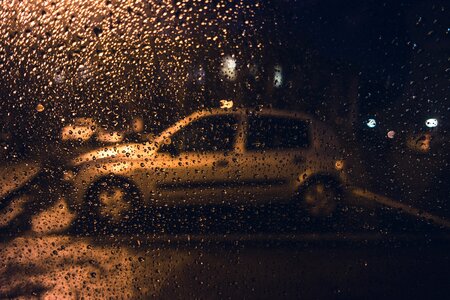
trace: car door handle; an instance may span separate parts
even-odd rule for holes
[[[216,162],[216,166],[219,167],[227,167],[229,164],[227,160],[220,160]]]
[[[305,158],[302,156],[295,156],[293,160],[294,164],[301,164],[305,162]]]

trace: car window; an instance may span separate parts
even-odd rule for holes
[[[171,137],[171,144],[176,148],[178,152],[207,152],[228,151],[232,150],[235,142],[237,131],[237,119],[232,115],[222,115],[218,116],[213,116],[203,117],[194,121],[178,131]],[[162,147],[161,151],[167,151],[168,147]]]
[[[309,127],[308,123],[305,121],[297,119],[283,117],[263,116],[250,116],[248,120],[248,131],[246,143],[246,148],[249,150],[260,150],[283,149],[297,149],[306,148],[310,145]]]

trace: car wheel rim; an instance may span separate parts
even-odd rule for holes
[[[122,221],[127,218],[127,214],[129,211],[131,205],[127,198],[127,192],[123,189],[119,187],[113,187],[106,190],[102,190],[99,194],[98,198],[99,202],[99,213],[101,217],[106,218],[110,220],[115,223]]]
[[[307,190],[304,197],[304,201],[307,209],[310,214],[314,216],[327,216],[331,214],[334,210],[336,206],[335,193],[333,189],[326,187],[324,183],[320,183],[312,186]]]

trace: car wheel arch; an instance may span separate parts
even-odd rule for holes
[[[84,201],[87,201],[89,196],[93,193],[98,186],[104,182],[109,181],[113,181],[119,185],[129,185],[129,189],[137,193],[138,196],[141,202],[142,201],[144,200],[144,196],[142,190],[139,188],[137,183],[133,180],[127,177],[114,174],[108,174],[110,175],[105,175],[98,178],[89,185],[89,186],[86,190],[85,194],[83,195]]]
[[[313,184],[320,182],[324,182],[328,183],[340,193],[344,193],[344,183],[340,180],[338,176],[330,173],[319,173],[313,175],[305,176],[301,182],[300,183],[297,190],[301,193],[301,192],[304,188],[312,185]]]

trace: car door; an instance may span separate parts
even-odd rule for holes
[[[230,172],[239,124],[236,114],[220,114],[204,116],[196,119],[180,129],[172,135],[170,144],[162,147],[159,152],[159,160],[164,159],[164,172],[160,172],[156,186],[158,198],[162,201],[175,204],[188,204],[221,203],[228,184],[230,184]]]
[[[309,121],[294,117],[287,116],[271,115],[262,114],[260,115],[249,115],[246,124],[246,128],[245,149],[239,162],[242,170],[241,179],[246,183],[242,191],[242,197],[248,201],[261,202],[287,200],[292,197],[297,185],[296,181],[299,175],[306,170],[308,153],[311,149],[311,131]]]

